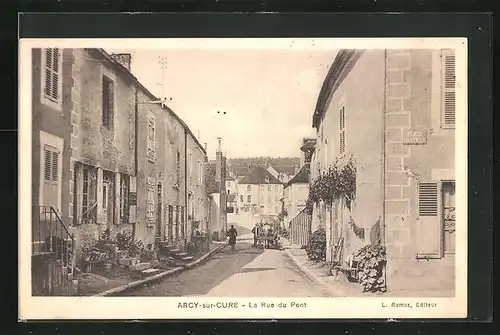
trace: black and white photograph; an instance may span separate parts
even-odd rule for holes
[[[20,105],[22,202],[20,236],[20,298],[27,314],[63,318],[112,318],[311,317],[461,317],[467,314],[467,40],[458,38],[374,39],[297,38],[293,39],[212,39],[99,40],[41,39],[20,41]]]

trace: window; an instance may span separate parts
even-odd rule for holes
[[[180,218],[181,227],[180,225],[181,234],[181,238],[184,238],[185,236],[185,227],[184,229],[185,221],[185,208],[184,206],[180,206],[180,214],[181,220]]]
[[[96,169],[92,167],[84,165],[80,165],[81,176],[82,180],[82,188],[81,195],[82,193],[81,203],[82,223],[97,223],[97,184]]]
[[[155,194],[155,181],[153,178],[149,177],[148,176],[147,193],[147,219],[148,223],[152,224],[154,222],[155,206],[154,198]]]
[[[44,173],[45,181],[50,181],[57,182],[59,178],[58,164],[59,158],[59,152],[54,148],[49,147],[51,146],[45,146],[45,156]]]
[[[46,49],[42,49],[42,66],[41,75],[43,92],[42,97],[48,102],[60,105],[62,101],[61,99],[62,95],[61,93],[62,89],[62,49],[56,48],[48,48]]]
[[[268,185],[268,191],[271,192],[272,190],[272,186],[270,185]]]
[[[177,182],[181,181],[180,180],[181,163],[180,158],[180,153],[181,152],[177,151],[176,158],[177,177]]]
[[[121,223],[128,223],[129,221],[129,200],[130,184],[130,180],[129,176],[125,174],[121,174],[120,185],[120,219]]]
[[[455,125],[456,95],[456,91],[455,58],[454,50],[444,50],[442,53],[442,87],[443,93],[442,104],[442,126],[446,128],[453,128]]]
[[[247,202],[250,203],[251,203],[251,195],[248,195],[247,198]]]
[[[275,188],[275,192],[279,192],[279,185],[276,185]]]
[[[172,241],[174,236],[173,233],[173,207],[172,205],[168,205],[167,207],[168,215],[168,236],[170,241]]]
[[[148,118],[148,133],[147,150],[148,160],[151,162],[155,162],[155,145],[156,147],[155,138],[155,116],[151,114],[150,114]]]
[[[40,204],[46,206],[50,206],[59,211],[60,176],[59,165],[60,155],[60,151],[54,147],[46,145],[42,148],[44,148],[42,162],[44,180],[41,186],[42,200]]]
[[[103,75],[102,80],[102,125],[109,130],[113,130],[114,106],[114,85],[113,81],[109,78]]]
[[[250,192],[251,190],[251,185],[247,185],[247,191]]]
[[[230,194],[230,190],[227,190],[227,194],[229,195]]]
[[[244,196],[242,195],[240,195],[240,201],[243,202],[244,202]]]
[[[341,155],[345,153],[346,145],[346,125],[345,110],[345,106],[344,106],[340,109],[339,116],[339,123],[340,127],[339,132],[339,152]]]

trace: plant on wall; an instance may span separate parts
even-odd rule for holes
[[[346,201],[346,205],[350,210],[352,201],[355,199],[356,191],[356,166],[353,158],[351,156],[347,162],[343,163],[338,160],[333,164],[317,178],[313,182],[310,186],[307,207],[312,211],[313,204],[322,201],[326,204],[329,205],[336,199],[343,197]]]
[[[360,284],[363,286],[363,292],[387,292],[384,271],[387,259],[386,258],[386,251],[385,247],[377,244],[378,245],[368,245],[360,249],[353,257],[358,260],[358,276]]]

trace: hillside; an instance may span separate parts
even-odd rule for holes
[[[228,158],[227,163],[229,170],[233,173],[238,176],[245,176],[248,172],[250,167],[256,165],[262,165],[266,167],[269,165],[273,166],[278,172],[282,172],[291,175],[295,173],[295,167],[299,167],[300,163],[300,158],[296,157],[251,157],[249,158]]]

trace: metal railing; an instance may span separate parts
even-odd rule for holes
[[[291,243],[302,246],[307,245],[309,237],[311,233],[311,225],[312,217],[308,212],[307,208],[303,208],[290,222],[290,239]]]
[[[32,275],[37,291],[42,294],[52,295],[54,289],[61,288],[68,284],[66,278],[73,273],[74,263],[74,257],[75,239],[63,222],[56,210],[50,206],[38,206],[38,217],[33,219],[32,228],[32,256],[36,257],[32,261]],[[36,259],[37,255],[40,258]]]

